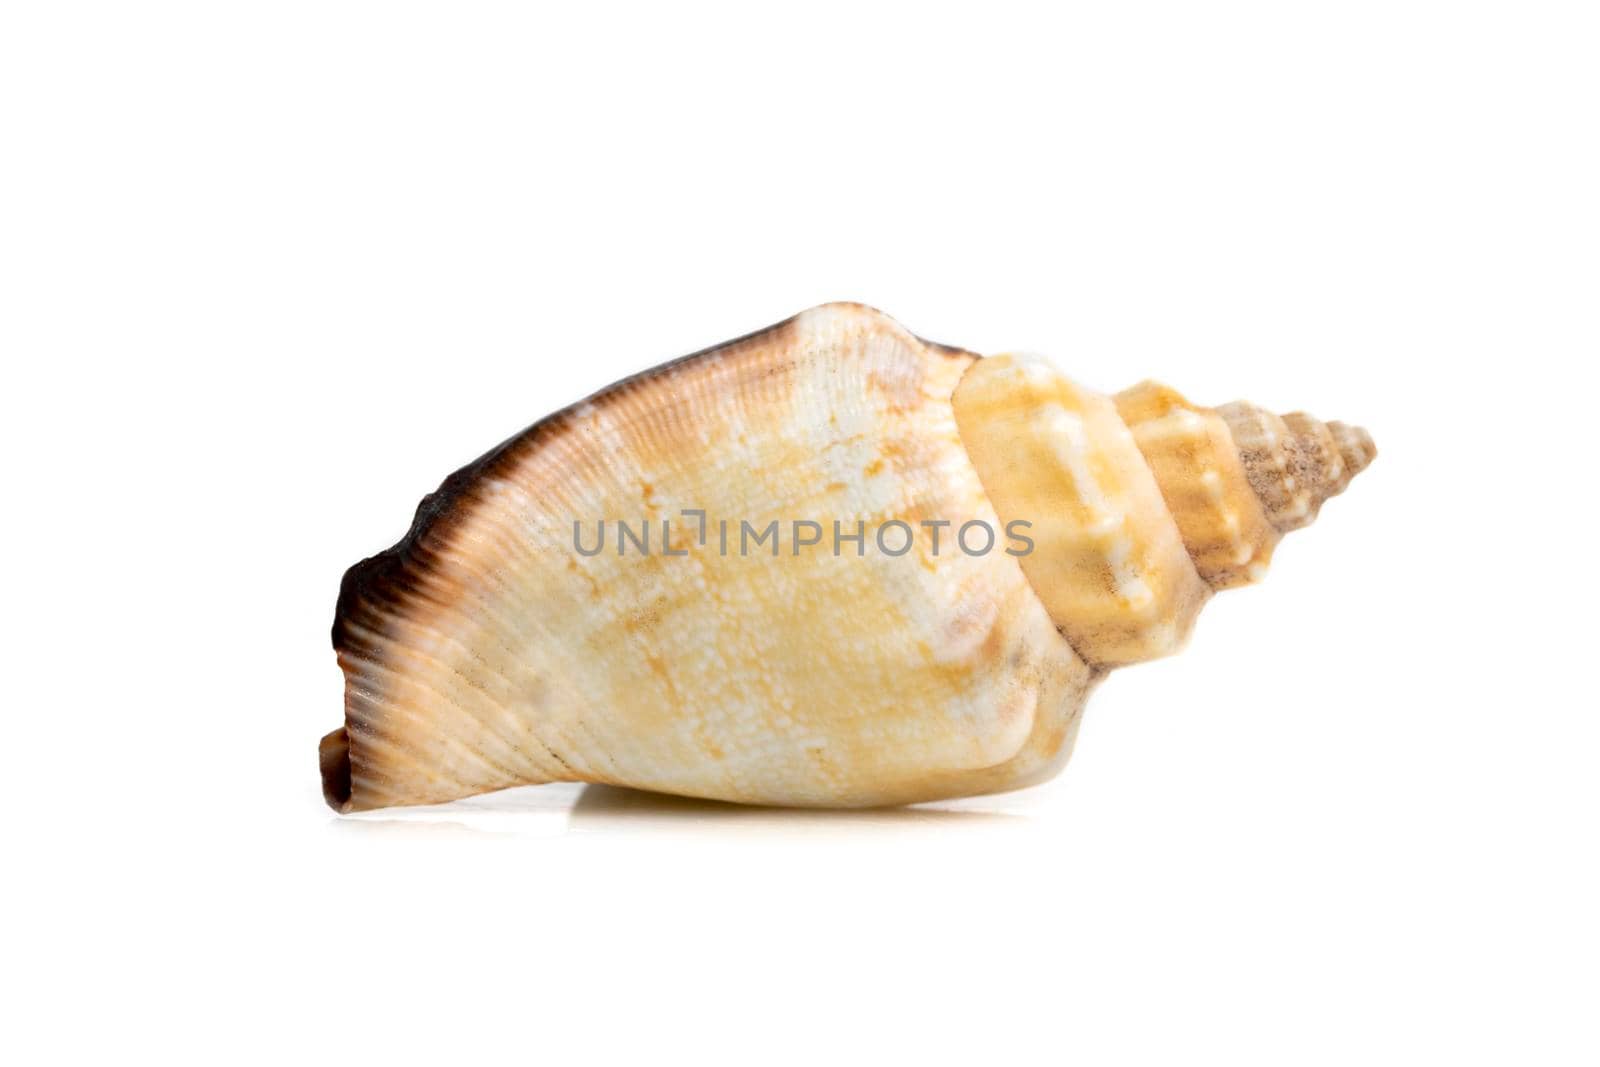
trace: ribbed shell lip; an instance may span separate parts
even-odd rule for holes
[[[349,693],[352,665],[368,660],[381,660],[382,653],[371,637],[391,635],[395,622],[418,609],[425,578],[438,566],[440,554],[449,552],[458,530],[469,521],[479,504],[478,487],[552,436],[564,432],[577,411],[587,405],[607,405],[640,388],[665,383],[697,361],[755,344],[770,343],[800,322],[805,313],[665,362],[613,383],[521,430],[448,476],[439,487],[420,501],[408,530],[394,545],[349,567],[341,580],[331,632],[332,645],[346,674],[347,698],[345,726],[324,737],[318,747],[325,796],[331,808],[342,813],[386,806],[394,800],[377,801],[363,788],[357,797],[349,732],[372,727],[349,711]],[[864,304],[842,303],[834,306],[882,315]],[[933,346],[948,355],[965,354],[963,350],[941,344]],[[354,759],[364,759],[359,738]]]
[[[417,585],[407,568],[426,572],[434,565],[424,547],[431,542],[447,546],[454,528],[467,520],[475,503],[473,492],[485,480],[538,445],[545,437],[563,431],[575,411],[587,405],[604,405],[652,381],[667,380],[695,361],[753,343],[770,340],[790,328],[802,317],[797,315],[739,337],[676,358],[621,379],[515,433],[479,457],[449,475],[439,487],[420,501],[408,531],[392,546],[350,566],[342,577],[331,634],[334,650],[366,652],[352,623],[381,627],[385,621],[381,612],[363,611],[364,603],[403,613]],[[955,353],[962,350],[939,344],[940,349]],[[840,305],[875,311],[864,304]]]

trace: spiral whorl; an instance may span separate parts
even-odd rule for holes
[[[1279,534],[1253,493],[1228,426],[1217,412],[1190,403],[1175,390],[1153,382],[1146,382],[1117,394],[1115,399],[1120,416],[1129,427],[1159,487],[1198,572],[1213,589],[1231,588],[1257,581],[1264,573]]]
[[[1376,451],[1366,431],[1335,422],[1326,424],[1300,412],[1281,417],[1240,401],[1214,410],[1193,405],[1169,387],[1148,381],[1115,396],[1119,415],[1130,428],[1180,531],[1198,573],[1215,590],[1260,580],[1280,534],[1310,524],[1324,500],[1342,491],[1371,460]]]
[[[1377,450],[1369,433],[1363,428],[1350,426],[1337,420],[1326,424],[1339,450],[1345,466],[1346,483],[1369,465],[1376,456]]]
[[[1000,519],[1026,521],[1037,548],[1018,562],[1051,617],[1085,662],[1103,668],[1147,660],[1176,650],[1210,592],[1256,582],[1263,576],[1281,534],[1311,523],[1324,500],[1342,490],[1376,452],[1364,431],[1297,413],[1282,417],[1241,402],[1214,409],[1197,406],[1166,386],[1148,381],[1109,397],[1081,387],[1039,359],[1007,354],[978,361],[966,372],[952,399],[964,446]]]
[[[1025,521],[1037,548],[1017,561],[1057,627],[1087,663],[1104,668],[1146,661],[1178,650],[1212,588],[1196,560],[1201,557],[1173,512],[1171,497],[1115,399],[1081,387],[1038,358],[1006,354],[978,361],[966,372],[952,399],[963,443],[1002,522]],[[1173,468],[1168,481],[1175,486],[1185,479]]]
[[[1346,489],[1351,479],[1371,462],[1377,451],[1367,431],[1336,422],[1326,424],[1300,411],[1281,417],[1240,400],[1216,409],[1228,425],[1250,484],[1275,527],[1285,533],[1313,522],[1323,502]]]

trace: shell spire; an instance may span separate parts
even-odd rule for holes
[[[1367,431],[1338,422],[1324,423],[1301,412],[1281,417],[1242,401],[1211,409],[1194,406],[1169,387],[1148,381],[1117,395],[1117,402],[1159,484],[1199,572],[1213,589],[1231,588],[1261,580],[1280,535],[1312,523],[1324,501],[1343,491],[1377,454]]]
[[[1311,524],[1324,501],[1341,492],[1377,453],[1367,431],[1338,422],[1324,423],[1301,412],[1281,417],[1242,401],[1209,410],[1192,404],[1171,388],[1148,381],[1116,395],[1116,401],[1159,485],[1199,573],[1213,589],[1231,588],[1261,580],[1280,535]]]
[[[1296,413],[1282,418],[1241,402],[1214,409],[1194,405],[1169,386],[1147,381],[1109,398],[1084,388],[1038,357],[1006,354],[979,361],[965,374],[952,399],[968,455],[1001,519],[1029,523],[1040,549],[1019,561],[1034,590],[1080,657],[1105,670],[1168,655],[1182,647],[1197,615],[1212,592],[1261,580],[1281,534],[1311,523],[1324,500],[1342,490],[1376,452],[1366,432]]]
[[[1376,455],[1376,447],[1366,430],[1335,421],[1326,424],[1301,411],[1281,417],[1240,400],[1217,408],[1233,436],[1250,483],[1276,528],[1286,533],[1314,522],[1323,502],[1347,489],[1351,479],[1367,467]]]

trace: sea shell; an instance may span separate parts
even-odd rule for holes
[[[326,799],[339,811],[438,802],[531,782],[590,781],[750,804],[880,806],[1018,788],[1051,776],[1068,757],[1088,692],[1110,669],[1176,651],[1211,592],[1260,579],[1281,533],[1307,524],[1376,454],[1365,431],[1235,403],[1207,410],[1152,382],[1110,397],[1080,387],[1037,358],[977,355],[918,339],[878,311],[836,303],[624,381],[540,422],[455,474],[422,503],[406,538],[345,574],[332,637],[346,681],[345,725],[321,742]]]

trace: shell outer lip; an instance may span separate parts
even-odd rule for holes
[[[330,807],[337,812],[344,813],[350,810],[352,791],[352,769],[346,728],[342,727],[323,737],[319,744],[319,758],[324,796]]]

